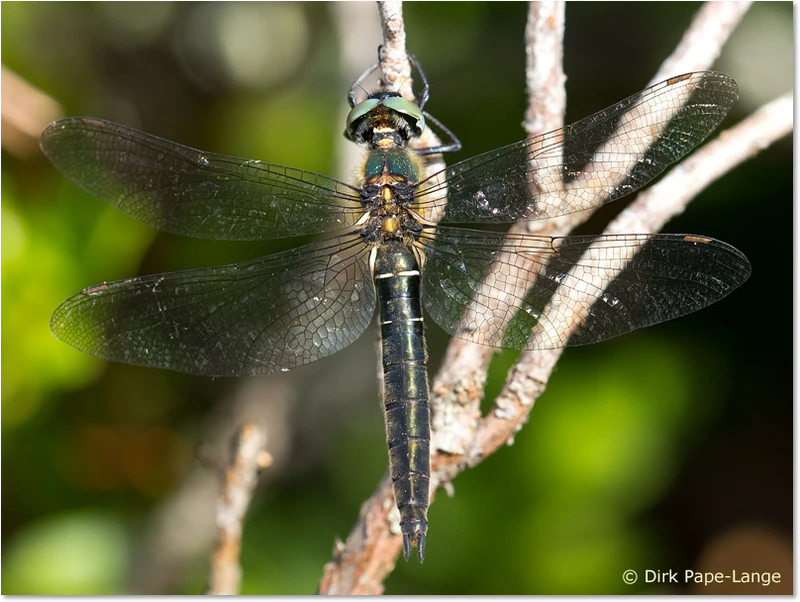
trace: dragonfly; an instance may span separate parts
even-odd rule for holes
[[[495,348],[531,350],[595,343],[693,312],[720,300],[746,281],[752,271],[746,256],[730,245],[706,236],[679,234],[637,234],[557,237],[464,227],[546,219],[592,209],[635,192],[696,147],[718,126],[739,96],[735,80],[721,72],[697,72],[670,78],[566,127],[477,155],[424,177],[422,169],[431,156],[460,149],[459,140],[425,110],[430,88],[417,60],[412,60],[424,86],[417,102],[382,87],[359,102],[360,84],[378,65],[366,70],[351,87],[345,137],[366,149],[362,169],[353,185],[300,169],[197,150],[99,118],[78,117],[52,122],[41,135],[41,150],[64,176],[93,196],[162,231],[209,239],[245,241],[327,234],[324,238],[273,254],[228,265],[140,276],[91,286],[66,299],[52,314],[51,329],[58,338],[82,351],[108,360],[208,376],[242,376],[290,370],[339,352],[360,337],[379,312],[389,470],[399,514],[405,559],[416,546],[420,562],[424,558],[430,488],[430,413],[423,305],[429,317],[452,336]],[[434,125],[451,138],[445,145],[413,148],[425,129]],[[585,304],[587,310],[568,329],[560,325]]]

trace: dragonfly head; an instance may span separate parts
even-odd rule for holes
[[[393,92],[380,92],[373,95],[353,107],[348,115],[344,134],[347,139],[360,144],[367,144],[373,148],[392,146],[405,147],[410,140],[420,136],[425,127],[425,119],[422,111],[418,105]]]

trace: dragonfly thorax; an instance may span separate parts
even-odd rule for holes
[[[418,160],[413,154],[400,148],[383,149],[379,148],[368,151],[363,170],[362,198],[368,217],[362,232],[366,240],[372,243],[384,242],[388,239],[398,239],[406,241],[417,238],[422,227],[414,213],[410,210],[414,202],[414,189],[419,178],[420,168]]]

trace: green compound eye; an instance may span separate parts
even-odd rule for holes
[[[353,140],[353,124],[371,111],[378,107],[381,102],[380,99],[370,98],[358,104],[349,111],[346,120],[345,136],[349,139]]]
[[[414,122],[413,127],[416,135],[420,135],[425,127],[425,119],[423,113],[417,104],[404,98],[392,96],[384,99],[383,104],[399,113],[411,118]]]

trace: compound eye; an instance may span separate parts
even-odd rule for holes
[[[354,140],[354,127],[356,123],[381,104],[381,100],[374,98],[368,98],[351,109],[346,118],[346,123],[345,136],[350,140]]]
[[[387,107],[407,117],[412,128],[417,136],[421,134],[425,127],[425,119],[422,111],[417,104],[404,98],[397,96],[392,96],[383,100],[383,104]]]

